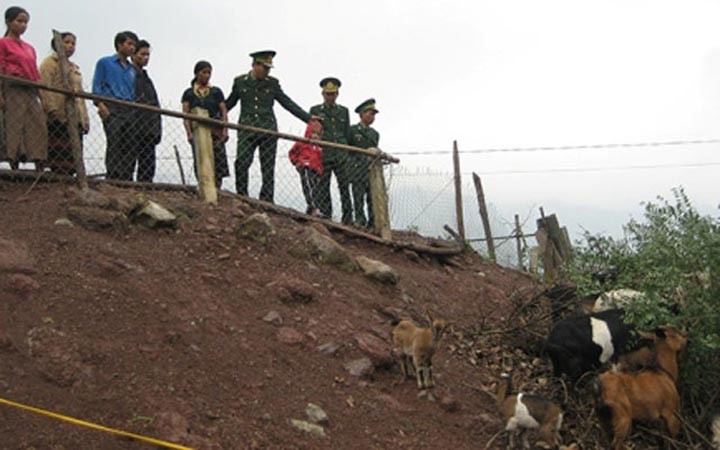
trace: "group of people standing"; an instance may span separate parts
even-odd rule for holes
[[[62,94],[3,81],[0,101],[3,117],[3,138],[0,145],[0,161],[5,160],[16,170],[22,162],[33,162],[38,172],[47,168],[56,173],[71,175],[75,172],[75,163],[69,131],[76,127],[81,136],[89,132],[90,124],[85,100],[76,98],[77,121],[72,124],[66,109],[66,97]],[[108,179],[132,180],[137,168],[137,181],[152,181],[155,170],[155,147],[161,140],[161,118],[159,114],[95,102],[107,136],[106,166]],[[116,54],[98,61],[93,87],[94,93],[120,99],[159,106],[157,93],[144,68],[149,61],[150,44],[131,33],[121,39],[116,37]],[[36,50],[22,38],[31,16],[24,8],[13,6],[5,11],[6,34],[0,40],[0,73],[59,88],[66,88],[55,39],[51,40],[52,54],[43,60],[38,70]],[[77,38],[73,33],[65,32],[60,35],[64,53],[69,63],[69,85],[75,91],[83,91],[83,79],[79,67],[69,59],[75,52]]]
[[[211,84],[212,64],[201,60],[194,66],[194,76],[181,98],[183,111],[188,113],[197,107],[207,110],[211,118],[227,122],[229,110],[240,104],[239,124],[277,132],[277,123],[273,109],[275,101],[308,125],[305,137],[364,148],[377,148],[380,136],[372,127],[377,111],[374,99],[366,100],[354,110],[359,116],[358,124],[351,126],[348,108],[337,103],[341,81],[329,76],[320,82],[323,101],[306,112],[284,93],[278,80],[270,75],[276,52],[268,50],[251,53],[251,70],[235,78],[230,94],[226,97],[221,89]],[[89,132],[88,114],[84,99],[76,98],[77,123],[70,123],[65,110],[65,95],[9,83],[1,83],[0,103],[5,115],[5,145],[0,147],[0,160],[7,160],[14,169],[22,162],[34,162],[37,170],[49,169],[66,174],[74,173],[74,163],[69,130],[76,126],[81,135]],[[332,217],[331,178],[335,175],[340,196],[343,223],[368,227],[373,225],[372,208],[369,192],[369,156],[338,149],[297,142],[290,151],[289,157],[299,172],[308,213],[328,218]],[[95,103],[106,135],[106,178],[119,180],[153,182],[156,163],[155,148],[162,138],[161,115],[155,112],[96,99]],[[150,60],[151,45],[131,31],[123,31],[114,36],[115,53],[97,60],[92,84],[93,93],[104,97],[159,107],[157,92],[145,68]],[[21,38],[27,27],[31,15],[22,7],[10,7],[5,11],[6,33],[0,41],[0,73],[56,87],[65,87],[55,41],[50,41],[54,52],[43,61],[38,71],[35,49]],[[236,191],[247,196],[249,172],[256,148],[259,154],[262,177],[260,200],[273,202],[277,136],[256,131],[238,130],[235,166]],[[225,144],[228,139],[228,129],[220,126],[211,129],[215,164],[215,181],[218,188],[230,172]],[[70,84],[75,91],[82,91],[82,76],[78,66],[70,61]],[[74,54],[77,40],[73,33],[61,34],[65,54],[69,59]],[[193,123],[187,119],[184,123],[189,143],[194,143]]]

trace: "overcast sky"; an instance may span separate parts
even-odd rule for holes
[[[50,29],[69,30],[78,35],[77,61],[89,85],[96,59],[112,53],[114,33],[129,28],[152,43],[153,51],[149,69],[166,107],[177,107],[198,59],[207,59],[214,64],[213,82],[228,93],[234,76],[249,70],[249,52],[268,48],[277,50],[273,75],[279,78],[286,92],[305,109],[321,101],[318,80],[331,74],[343,80],[339,101],[352,109],[367,97],[375,97],[381,112],[376,119],[383,150],[389,153],[449,151],[456,139],[461,150],[676,141],[720,138],[720,1],[615,0],[375,1],[329,3],[318,0],[246,2],[231,0],[33,1],[14,2],[30,10],[31,21],[25,38],[37,48],[40,59],[49,53]],[[616,233],[631,214],[639,217],[639,203],[659,195],[671,197],[670,188],[683,185],[698,208],[717,217],[720,143],[709,144],[608,149],[461,154],[463,173],[481,172],[488,200],[509,219],[517,212],[523,215],[536,206],[561,213],[561,220],[576,230],[580,228]],[[426,169],[450,173],[453,161],[450,155],[401,155],[403,170]],[[281,130],[302,134],[303,125],[277,107]],[[682,167],[619,169],[624,167],[669,165]],[[465,176],[466,195],[472,196],[470,176]]]

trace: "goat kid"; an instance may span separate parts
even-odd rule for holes
[[[498,408],[503,418],[505,425],[505,430],[509,432],[509,448],[514,448],[514,438],[516,433],[522,435],[523,448],[530,448],[526,437],[523,433],[525,429],[538,429],[541,438],[536,445],[546,448],[555,448],[559,441],[559,431],[562,425],[563,411],[559,405],[549,400],[536,396],[520,393],[512,395],[511,379],[509,374],[503,373],[498,387],[496,399]]]
[[[656,347],[658,369],[644,369],[635,375],[610,371],[600,375],[598,379],[601,400],[598,409],[598,415],[611,422],[613,435],[612,450],[622,450],[624,441],[630,432],[633,421],[663,421],[672,437],[679,432],[680,422],[677,417],[680,401],[676,384],[678,377],[677,355],[687,346],[687,335],[673,328],[659,328],[655,331],[657,336]]]
[[[402,373],[405,378],[415,376],[417,380],[418,388],[423,390],[433,388],[434,382],[432,371],[432,358],[442,337],[449,324],[445,320],[435,319],[426,311],[429,320],[432,325],[428,328],[421,328],[409,319],[393,322],[394,327],[392,334],[394,346],[399,357]]]

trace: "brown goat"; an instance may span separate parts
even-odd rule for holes
[[[537,444],[549,448],[555,448],[558,444],[559,431],[562,425],[563,411],[559,405],[549,400],[536,396],[520,393],[511,395],[511,380],[509,374],[503,373],[502,378],[498,386],[496,402],[505,424],[505,430],[509,432],[509,448],[514,448],[514,437],[516,433],[522,434],[523,448],[529,448],[527,440],[523,433],[524,429],[539,429],[540,440]]]
[[[641,339],[639,347],[628,353],[619,356],[617,364],[614,367],[614,371],[633,373],[639,372],[640,370],[654,368],[658,368],[657,351],[656,344],[659,338],[655,333],[651,333],[639,331],[637,333]]]
[[[610,418],[613,433],[612,450],[621,450],[634,420],[647,421],[656,421],[663,420],[671,436],[675,436],[679,432],[680,422],[676,415],[679,410],[679,396],[676,384],[678,377],[677,354],[687,346],[687,335],[673,328],[656,329],[656,353],[658,369],[645,369],[635,374],[612,372],[605,372],[599,376],[599,384],[601,400],[598,413],[605,418]]]
[[[393,342],[399,357],[401,369],[404,377],[416,377],[419,389],[429,389],[435,386],[432,374],[432,357],[448,325],[447,321],[440,319],[434,319],[426,312],[431,324],[430,328],[421,328],[409,319],[399,321],[395,326],[392,332]]]

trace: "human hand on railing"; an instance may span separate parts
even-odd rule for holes
[[[192,131],[188,131],[186,132],[187,136],[187,140],[192,144],[193,140],[193,135]]]
[[[110,111],[104,103],[99,103],[97,106],[98,110],[98,114],[99,114],[102,120],[106,120],[110,115]]]

